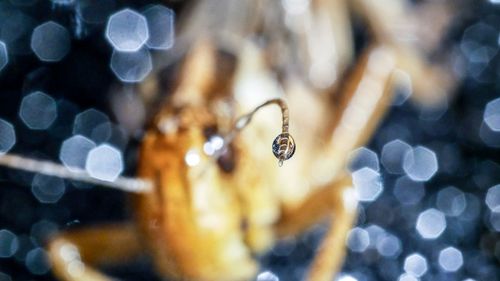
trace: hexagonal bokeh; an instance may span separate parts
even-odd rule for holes
[[[175,33],[175,28],[174,23],[175,15],[174,11],[164,6],[160,5],[156,5],[149,8],[143,13],[146,18],[148,26],[149,34],[149,38],[146,43],[149,48],[154,49],[166,50],[172,47],[174,43]]]
[[[64,180],[60,178],[47,176],[42,174],[38,174],[33,178],[32,185],[32,192],[39,202],[44,203],[56,203],[63,195],[65,191],[65,184]]]
[[[97,128],[102,124],[110,123],[109,117],[102,112],[92,108],[90,108],[80,113],[75,117],[73,127],[73,134],[77,135],[78,134],[86,137],[92,139],[93,132]]]
[[[0,229],[0,258],[6,258],[10,257],[15,254],[19,247],[19,243],[18,239],[16,235],[10,231],[6,229]],[[0,280],[2,280],[1,277]]]
[[[115,50],[112,55],[111,59],[110,66],[115,76],[123,82],[133,83],[142,81],[152,70],[152,59],[150,54],[147,49],[142,49],[136,52],[119,52]]]
[[[123,166],[122,153],[117,149],[107,144],[103,144],[96,147],[91,150],[87,156],[85,168],[89,175],[97,179],[105,181],[113,181],[117,179],[123,170]]]
[[[2,119],[0,119],[0,155],[6,153],[13,147],[16,142],[16,137],[15,133],[14,128],[10,123]]]
[[[379,197],[383,190],[383,186],[380,175],[378,172],[370,168],[365,167],[352,173],[352,177],[354,186],[357,192],[358,200],[368,202],[376,200]]]
[[[496,132],[500,131],[500,97],[489,102],[488,103],[485,108],[483,117],[484,121],[491,130]]]
[[[398,281],[420,281],[420,279],[413,275],[408,273],[404,273],[399,276]]]
[[[31,273],[37,275],[43,275],[47,273],[51,268],[51,264],[48,257],[47,252],[43,249],[39,247],[38,247],[31,250],[26,254],[25,263],[26,266]]]
[[[489,216],[489,222],[491,226],[495,231],[500,232],[500,207],[495,208],[497,209],[492,210]]]
[[[486,195],[485,202],[488,207],[491,211],[493,211],[499,208],[500,208],[500,184],[494,186],[489,188]]]
[[[454,247],[448,247],[440,251],[438,261],[442,269],[448,272],[454,272],[458,270],[462,267],[464,261],[463,260],[463,256],[461,252],[461,251]]]
[[[256,281],[279,281],[279,279],[275,274],[270,271],[266,271],[257,275],[257,277]]]
[[[447,225],[446,220],[444,214],[436,209],[432,208],[419,214],[416,224],[416,228],[419,234],[425,239],[435,239],[439,237],[445,230]]]
[[[59,61],[66,56],[70,49],[71,41],[69,33],[64,26],[52,21],[48,21],[38,26],[34,30],[31,39],[31,48],[35,54],[41,61],[50,62],[54,62]]]
[[[368,232],[364,229],[359,227],[355,227],[349,231],[347,235],[346,241],[346,245],[351,251],[361,253],[359,252],[364,252],[368,247],[370,243],[370,240]]]
[[[401,253],[402,249],[402,245],[400,239],[394,235],[390,234],[386,234],[377,240],[377,242],[376,247],[379,254],[385,257],[393,258],[398,256]]]
[[[460,215],[465,209],[467,204],[465,194],[460,190],[455,187],[449,186],[439,191],[436,201],[436,207],[443,212],[448,216],[456,217]]]
[[[122,52],[136,52],[144,45],[149,38],[148,24],[145,17],[137,12],[130,9],[124,9],[115,13],[109,18],[106,29],[106,37],[115,50]]]
[[[422,146],[418,146],[406,153],[403,164],[403,168],[406,173],[412,180],[419,181],[427,181],[433,177],[438,170],[438,162],[436,154],[431,150]]]
[[[50,127],[53,123],[57,117],[57,105],[54,99],[48,95],[42,92],[38,91],[30,94],[24,97],[22,101],[20,106],[19,115],[21,119],[28,128],[35,130],[44,130]]]
[[[363,168],[367,167],[378,172],[379,170],[379,160],[377,154],[371,150],[365,147],[360,147],[350,153],[348,157],[350,161],[349,168],[350,171],[356,171]]]
[[[417,277],[421,277],[427,272],[428,268],[427,259],[420,254],[416,253],[410,255],[405,259],[404,264],[404,270],[408,273],[413,275]]]
[[[414,205],[421,201],[425,194],[426,193],[424,183],[422,182],[414,181],[407,176],[402,176],[397,179],[394,185],[393,193],[396,198],[401,204],[408,205]]]
[[[85,169],[86,160],[89,153],[96,145],[93,141],[81,135],[75,135],[65,140],[62,145],[60,151],[59,157],[62,163],[69,169],[73,171],[78,171],[81,169]]]
[[[405,142],[399,139],[397,139],[390,142],[386,143],[383,147],[381,155],[381,160],[382,164],[387,171],[392,174],[400,174],[404,173],[403,164],[404,158],[407,152],[411,150],[411,146]]]
[[[7,65],[9,60],[8,57],[8,53],[6,44],[4,42],[0,41],[0,71]]]

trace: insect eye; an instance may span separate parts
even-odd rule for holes
[[[204,152],[208,155],[213,156],[217,158],[217,163],[221,170],[227,173],[231,173],[234,169],[236,164],[235,157],[235,150],[232,144],[225,146],[225,141],[223,137],[217,133],[217,126],[208,126],[210,127],[205,127],[203,132],[205,136],[206,141],[203,147]]]
[[[203,133],[204,135],[207,140],[210,140],[211,137],[217,134],[218,130],[218,129],[217,125],[210,125],[205,127],[204,126]]]
[[[233,146],[234,145],[229,145],[222,153],[218,159],[217,158],[217,163],[223,172],[230,173],[235,169],[236,163],[236,152]]]

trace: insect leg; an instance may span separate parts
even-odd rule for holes
[[[405,0],[385,0],[381,1],[355,0],[350,3],[355,10],[368,24],[375,40],[384,44],[392,46],[398,53],[399,60],[398,67],[411,77],[412,98],[419,103],[432,106],[441,105],[446,102],[449,95],[457,83],[457,77],[451,69],[450,56],[453,52],[449,49],[443,49],[443,40],[454,16],[463,7],[455,1],[430,1],[424,4],[411,5]],[[431,63],[430,58],[435,56],[442,57],[436,63],[435,58]]]
[[[376,128],[390,105],[393,94],[393,85],[395,81],[393,74],[398,62],[398,58],[391,47],[375,46],[366,49],[359,61],[357,66],[348,78],[346,83],[339,93],[335,102],[339,104],[338,111],[331,125],[331,137],[326,143],[324,157],[314,169],[315,173],[322,173],[322,178],[328,178],[325,182],[317,184],[318,188],[298,206],[283,210],[281,218],[276,226],[277,235],[294,235],[303,231],[328,215],[332,215],[331,224],[311,266],[306,280],[315,281],[330,280],[335,273],[339,271],[345,257],[345,239],[356,218],[357,199],[350,176],[346,171],[349,159],[348,155],[354,149],[366,143]]]
[[[311,173],[318,181],[313,184],[316,186],[324,186],[333,181],[344,171],[348,164],[350,152],[366,143],[373,134],[391,104],[393,96],[393,85],[395,81],[394,73],[397,63],[397,57],[392,48],[382,45],[366,47],[356,66],[350,74],[345,84],[341,85],[338,93],[331,102],[334,114],[327,130],[328,134],[321,149],[321,153],[312,165]]]
[[[320,246],[316,251],[315,257],[310,267],[305,280],[312,281],[326,281],[331,280],[335,273],[340,272],[346,253],[345,242],[349,231],[352,227],[357,217],[357,199],[350,181],[342,180],[342,185],[337,187],[334,192],[335,207],[333,211],[333,218],[326,234]]]
[[[323,188],[319,189],[297,208],[285,213],[277,225],[276,229],[278,236],[294,235],[304,231],[322,219],[326,218],[328,215],[333,214],[332,218],[328,219],[331,223],[311,265],[308,276],[305,280],[313,281],[332,280],[332,276],[339,271],[344,259],[345,253],[345,241],[347,233],[351,228],[357,216],[357,200],[353,189],[350,175],[345,174],[338,180]]]
[[[341,185],[349,159],[350,152],[360,146],[365,144],[376,128],[390,104],[392,96],[393,73],[396,63],[396,59],[390,49],[382,47],[373,47],[367,49],[353,72],[348,79],[336,101],[339,105],[339,109],[331,125],[331,135],[325,146],[321,160],[315,163],[314,173],[319,176],[325,181],[316,183],[317,191],[305,199],[303,203],[292,210],[285,209],[281,220],[277,226],[277,232],[285,235],[294,233],[316,222],[321,215],[328,214],[334,205],[338,205],[340,202],[332,201],[329,193],[335,192],[335,186]]]
[[[49,242],[49,257],[51,261],[54,274],[60,279],[66,281],[111,281],[112,279],[99,271],[93,266],[125,263],[130,261],[141,253],[141,248],[132,225],[125,224],[121,225],[109,225],[78,230],[73,230],[59,234]]]

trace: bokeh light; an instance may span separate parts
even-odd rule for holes
[[[404,273],[399,276],[398,281],[420,281],[418,280],[420,279],[415,276],[411,274],[405,273]]]
[[[450,272],[454,272],[460,269],[462,266],[464,262],[462,252],[457,249],[453,247],[448,247],[440,251],[439,256],[439,264],[443,270]]]
[[[500,207],[498,207],[496,208],[490,212],[489,218],[489,222],[494,231],[500,232]],[[498,246],[499,248],[500,248],[500,246]],[[498,250],[500,251],[500,249]]]
[[[412,275],[417,277],[421,277],[426,273],[428,269],[428,265],[427,260],[425,257],[418,253],[414,253],[406,257],[405,261],[404,262],[404,270],[408,273]]]
[[[117,149],[107,144],[103,144],[91,149],[87,157],[85,168],[89,175],[97,179],[105,181],[112,181],[116,180],[123,171],[123,160],[122,153]]]
[[[29,270],[32,273],[36,275],[41,275],[45,274],[50,270],[51,266],[49,259],[45,250],[41,248],[35,248],[27,253],[25,261],[26,266]]]
[[[93,141],[83,136],[79,135],[75,135],[65,140],[62,145],[60,151],[59,158],[64,165],[70,170],[77,171],[85,168],[86,161],[88,154],[96,145]]]
[[[383,185],[382,180],[378,172],[370,168],[365,167],[356,171],[352,173],[353,183],[357,193],[358,200],[368,202],[376,200],[379,197],[383,190]]]
[[[408,205],[413,205],[419,203],[425,195],[425,188],[424,183],[415,181],[406,176],[402,176],[396,180],[394,186],[393,193],[396,198],[401,204]]]
[[[497,98],[497,99],[490,101],[486,106],[483,117],[484,118],[484,122],[487,124],[490,129],[496,132],[500,131],[500,98]]]
[[[337,277],[336,281],[358,281],[358,279],[353,276],[349,274],[343,274],[338,278]]]
[[[27,127],[34,130],[44,130],[50,127],[53,123],[57,117],[57,107],[56,103],[54,99],[48,95],[42,92],[37,91],[30,94],[24,97],[21,104],[19,112],[19,116]]]
[[[0,155],[4,154],[10,150],[14,145],[16,142],[16,137],[15,133],[14,128],[11,123],[7,122],[6,120],[0,119]]]
[[[207,142],[204,143],[203,147],[203,151],[208,155],[215,155],[213,154],[223,148],[224,144],[224,140],[222,136],[218,135],[214,135],[210,137]]]
[[[108,123],[110,121],[108,117],[103,113],[95,109],[91,108],[84,111],[80,113],[75,117],[73,125],[73,134],[77,135],[78,134],[84,136],[88,138],[92,138],[92,134],[95,128],[99,127],[102,124]]]
[[[276,275],[269,271],[265,271],[257,275],[257,281],[278,281],[280,280]]]
[[[406,173],[412,180],[419,181],[427,181],[431,179],[438,170],[438,163],[436,154],[431,150],[425,147],[421,146],[417,146],[410,151],[406,153],[403,164],[403,168]]]
[[[416,224],[416,228],[419,234],[425,239],[434,239],[439,237],[443,232],[447,226],[446,221],[444,214],[436,209],[432,208],[419,214]]]
[[[125,9],[115,13],[109,18],[106,29],[106,38],[113,47],[116,50],[120,52],[136,52],[144,45],[149,38],[149,33],[146,18],[137,12],[130,9]]]
[[[70,36],[65,27],[53,21],[49,21],[38,26],[34,29],[31,39],[31,48],[38,58],[42,61],[51,62],[55,62],[60,60],[66,56],[70,49]]]
[[[369,234],[365,229],[358,227],[356,227],[349,231],[349,232],[347,236],[346,244],[349,249],[354,252],[364,252],[368,247],[370,243],[370,239]]]
[[[443,189],[438,193],[436,203],[437,208],[443,212],[448,216],[452,216],[455,217],[461,215],[465,209],[467,204],[465,194],[461,191],[455,187],[450,186]]]
[[[492,211],[499,208],[500,206],[500,184],[499,184],[489,188],[486,195],[485,202],[489,209]]]
[[[6,44],[4,42],[0,41],[0,71],[7,65],[9,60],[7,48]]]
[[[152,59],[150,53],[147,49],[142,49],[135,52],[120,52],[115,50],[112,55],[110,65],[111,68],[116,77],[123,82],[132,83],[139,82],[143,80],[150,73],[152,69]]]
[[[387,143],[383,147],[381,157],[382,164],[387,171],[392,174],[403,174],[404,172],[403,167],[403,163],[405,155],[411,150],[411,146],[402,140],[397,139]]]
[[[33,195],[37,198],[39,202],[44,203],[56,203],[63,195],[66,189],[65,182],[60,178],[47,176],[42,174],[36,174],[32,182],[32,191]]]
[[[201,158],[199,153],[196,149],[192,149],[188,151],[185,156],[184,159],[185,162],[188,166],[193,167],[199,164],[201,160]]]
[[[349,156],[350,161],[349,169],[352,171],[356,171],[363,168],[367,167],[378,172],[379,170],[379,162],[378,155],[370,149],[362,147],[351,152]]]
[[[16,235],[10,231],[5,229],[1,229],[0,232],[0,258],[6,258],[10,257],[14,255],[18,249],[19,245],[18,239]]]
[[[470,76],[478,81],[483,81],[484,78],[481,74],[485,69],[498,51],[498,31],[496,27],[485,21],[479,21],[469,26],[465,31],[464,31],[460,45],[460,50],[468,61],[467,71]]]
[[[175,33],[175,29],[174,22],[175,16],[174,11],[162,5],[156,5],[149,8],[143,13],[146,18],[148,27],[149,34],[149,38],[146,43],[147,46],[152,49],[166,50],[172,47],[174,43]]]
[[[391,258],[395,258],[399,256],[399,255],[402,251],[402,245],[400,239],[394,235],[390,234],[384,234],[377,242],[376,247],[379,254],[385,257]]]

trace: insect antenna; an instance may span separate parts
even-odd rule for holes
[[[72,168],[70,171],[66,166],[50,161],[33,159],[18,155],[9,153],[0,155],[0,166],[57,177],[65,179],[83,182],[134,193],[144,193],[153,190],[153,183],[149,180],[137,178],[132,178],[120,176],[113,181],[104,181],[91,176],[86,170]],[[272,104],[279,105],[282,115],[282,132],[277,136],[272,145],[272,149],[275,156],[279,161],[279,166],[282,166],[283,162],[291,158],[295,151],[295,143],[288,131],[289,127],[289,111],[286,102],[282,99],[272,99],[260,105],[250,112],[238,118],[235,123],[231,131],[224,137],[223,146],[214,155],[214,159],[218,159],[224,152],[237,135],[241,131],[250,123],[254,115],[262,108]]]
[[[224,144],[218,152],[214,154],[215,159],[219,158],[228,146],[238,134],[241,131],[248,125],[249,125],[254,115],[261,109],[269,105],[275,104],[279,106],[282,114],[282,132],[277,136],[272,145],[273,154],[279,161],[278,163],[281,168],[284,161],[289,159],[293,156],[296,147],[294,139],[289,133],[289,110],[287,104],[283,99],[278,98],[276,99],[272,99],[256,107],[255,109],[248,113],[239,117],[236,121],[232,129],[224,138]]]
[[[116,189],[128,192],[139,193],[143,193],[151,191],[153,188],[152,182],[142,179],[123,177],[119,177],[113,181],[106,181],[95,178],[91,176],[83,169],[69,169],[63,165],[51,161],[31,159],[23,156],[12,154],[4,154],[0,156],[0,166],[3,166],[15,169],[57,177],[65,179],[78,181],[93,184],[100,186]]]

